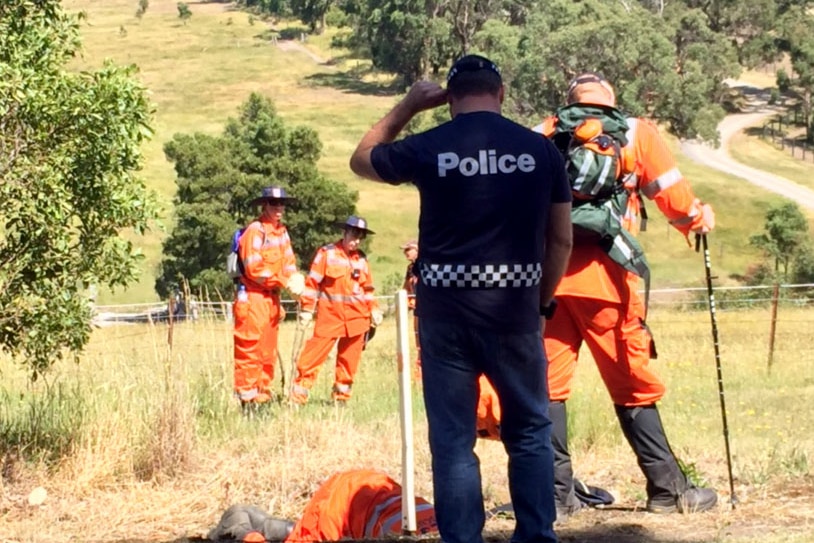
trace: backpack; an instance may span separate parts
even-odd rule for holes
[[[226,273],[236,284],[239,279],[245,275],[245,270],[239,255],[239,242],[242,235],[251,224],[249,226],[236,230],[232,237],[231,248],[226,260]],[[264,237],[264,245],[265,243],[265,229],[263,229]]]
[[[629,271],[643,278],[649,295],[649,268],[642,247],[633,235],[622,227],[622,220],[627,208],[630,193],[624,182],[633,172],[633,168],[621,150],[628,144],[626,133],[629,128],[625,115],[616,108],[605,106],[581,104],[572,104],[558,109],[553,118],[553,124],[545,123],[542,133],[552,141],[564,157],[573,198],[571,215],[575,243],[595,243],[602,247],[611,259]]]
[[[239,256],[239,240],[246,228],[242,228],[235,231],[232,237],[231,248],[226,260],[226,270],[227,274],[232,280],[236,281],[243,276],[245,272],[242,261]]]

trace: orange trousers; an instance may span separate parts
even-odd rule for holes
[[[570,397],[572,381],[576,368],[580,348],[583,342],[587,345],[614,404],[622,406],[642,406],[652,404],[661,399],[665,391],[664,382],[649,368],[651,339],[649,331],[643,326],[644,306],[637,296],[629,304],[625,304],[575,296],[557,296],[558,308],[551,320],[546,322],[544,332],[544,347],[549,361],[548,372],[549,396],[551,401],[565,401]]]
[[[334,345],[337,344],[337,352],[334,385],[334,399],[349,400],[351,394],[350,388],[359,365],[364,345],[364,333],[356,336],[335,338],[314,336],[307,341],[297,362],[297,375],[294,381],[294,385],[307,389],[311,388],[316,380],[321,366],[325,361]]]
[[[246,402],[263,402],[271,400],[271,389],[277,357],[277,349],[280,312],[280,296],[254,291],[247,292],[248,301],[235,301],[233,306],[234,324],[234,390],[240,400]]]

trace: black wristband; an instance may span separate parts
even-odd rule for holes
[[[558,305],[556,299],[552,299],[547,306],[540,305],[539,311],[541,316],[548,320],[549,320],[553,317]]]

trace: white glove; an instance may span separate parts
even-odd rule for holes
[[[371,322],[374,327],[376,327],[382,323],[383,319],[383,312],[379,309],[372,309],[371,312]]]
[[[313,318],[313,313],[311,312],[303,311],[299,313],[299,320],[300,324],[306,327],[312,322]]]
[[[288,280],[286,287],[294,296],[299,296],[303,293],[305,286],[305,278],[303,274],[299,272],[295,272]]]
[[[695,218],[693,227],[691,231],[697,234],[705,234],[711,231],[715,226],[715,215],[712,207],[708,204],[702,204],[697,198],[693,203],[694,210],[693,217]]]

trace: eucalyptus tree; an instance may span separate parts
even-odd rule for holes
[[[531,16],[517,42],[517,72],[510,75],[516,113],[521,118],[545,115],[564,103],[567,84],[573,76],[585,71],[600,72],[615,86],[620,107],[631,114],[649,116],[666,122],[670,129],[680,136],[716,140],[715,126],[725,113],[720,105],[724,88],[723,80],[740,72],[735,52],[726,38],[709,30],[698,10],[683,10],[678,17],[661,16],[635,3],[613,3],[600,0],[550,0]]]

